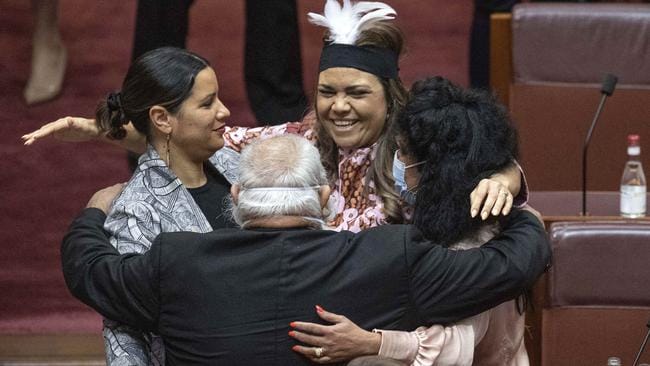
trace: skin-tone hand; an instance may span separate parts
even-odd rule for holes
[[[505,215],[509,214],[513,203],[513,196],[504,184],[492,179],[482,179],[474,190],[470,193],[471,213],[471,217],[476,217],[480,209],[481,219],[486,220],[490,215],[497,216],[500,214]]]
[[[319,306],[315,306],[318,316],[333,325],[323,325],[306,322],[291,322],[291,326],[294,330],[288,333],[295,339],[310,346],[295,345],[292,349],[308,358],[313,362],[323,364],[347,361],[353,358],[366,355],[377,355],[381,345],[381,334],[365,331],[344,316],[326,311]],[[319,346],[322,350],[322,356],[316,358]]]
[[[59,140],[69,142],[80,142],[100,139],[111,144],[121,147],[129,151],[140,154],[145,152],[146,148],[146,137],[136,131],[131,122],[123,126],[127,133],[125,138],[120,140],[110,139],[99,127],[94,119],[88,119],[80,117],[65,117],[47,124],[37,130],[22,136],[25,145],[31,145],[37,140],[52,136]]]
[[[30,133],[23,135],[22,139],[25,145],[31,145],[38,140],[50,136],[62,141],[75,142],[87,141],[99,138],[102,134],[94,119],[89,119],[77,117],[65,117],[49,123]]]
[[[471,205],[470,210],[471,217],[475,217],[480,213],[481,219],[485,220],[490,216],[506,215],[510,213],[513,204],[514,198],[519,192],[521,185],[521,172],[518,166],[514,164],[507,168],[502,172],[497,173],[486,179],[482,179],[474,190],[470,194],[470,201]]]
[[[125,184],[123,183],[119,183],[100,190],[95,193],[91,198],[87,204],[85,208],[97,208],[101,210],[105,213],[107,213],[114,199],[119,195],[123,188]]]

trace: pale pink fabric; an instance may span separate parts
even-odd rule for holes
[[[529,360],[524,344],[525,316],[518,312],[514,300],[501,304],[489,310],[460,322],[453,326],[443,327],[436,325],[428,328],[420,327],[411,332],[376,330],[382,333],[382,341],[379,355],[396,359],[411,365],[422,366],[428,365],[447,366],[475,365],[496,366],[529,366]],[[477,243],[484,243],[493,238],[497,230],[495,227],[488,227],[473,240],[466,240],[455,245],[454,249],[462,250],[477,247]]]

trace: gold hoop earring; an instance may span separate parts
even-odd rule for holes
[[[171,134],[167,134],[166,137],[166,162],[168,167],[171,168],[170,151],[170,142]]]

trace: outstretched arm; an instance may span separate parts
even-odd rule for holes
[[[146,140],[145,136],[136,131],[131,122],[123,127],[127,130],[126,138],[119,140],[109,139],[96,123],[95,119],[88,119],[80,117],[65,117],[44,125],[36,130],[26,134],[21,137],[25,145],[30,145],[39,140],[49,137],[53,137],[59,140],[69,142],[78,142],[95,140],[99,140],[110,143],[136,153],[144,153],[146,149]]]

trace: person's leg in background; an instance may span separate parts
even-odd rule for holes
[[[490,34],[490,14],[497,12],[510,12],[515,4],[521,2],[518,0],[474,0],[474,11],[471,29],[470,40],[469,65],[470,87],[489,88],[489,72],[490,66],[489,62],[490,50],[489,46]]]
[[[189,10],[194,0],[138,0],[136,16],[135,29],[132,52],[131,61],[133,61],[143,54],[149,51],[160,47],[169,46],[181,48],[185,48],[187,35],[189,27]],[[128,157],[129,168],[132,172],[137,165],[139,155],[129,152]]]
[[[246,0],[246,7],[245,76],[246,88],[249,102],[259,124],[278,124],[290,121],[297,121],[302,118],[308,107],[303,85],[299,29],[297,18],[296,0]]]
[[[24,98],[27,104],[33,104],[47,101],[57,96],[61,90],[67,62],[67,53],[60,36],[58,21],[58,0],[32,0],[32,8],[34,23],[32,46],[31,72],[23,93]]]
[[[169,46],[185,48],[187,35],[189,26],[189,10],[194,0],[138,0],[136,18],[135,29],[132,53],[132,61],[148,51],[161,47]]]

